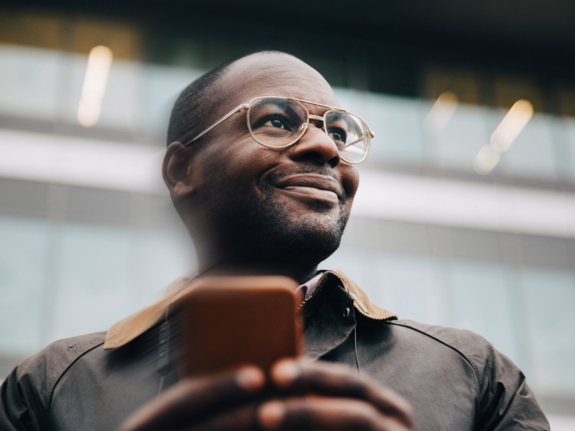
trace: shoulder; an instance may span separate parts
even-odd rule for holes
[[[101,332],[55,341],[33,356],[18,362],[6,380],[18,385],[23,393],[33,392],[46,408],[49,408],[53,391],[59,380],[78,360],[104,343],[106,332]]]
[[[424,337],[430,340],[439,347],[449,349],[461,356],[473,369],[481,387],[493,367],[509,367],[516,368],[514,364],[504,355],[497,351],[491,343],[480,335],[468,330],[425,324],[413,321],[405,320],[388,321],[386,323],[392,326],[396,331],[404,333],[401,338],[406,337],[417,343],[417,337]]]
[[[458,352],[473,362],[476,356],[480,356],[493,348],[490,342],[483,337],[469,330],[433,325],[424,324],[419,322],[407,320],[396,320],[387,322],[394,326],[406,329],[408,331],[418,333]]]
[[[433,340],[435,344],[454,351],[472,367],[477,378],[478,388],[478,400],[476,416],[477,429],[495,429],[499,430],[515,428],[518,423],[518,417],[527,428],[535,430],[549,430],[549,425],[532,391],[527,384],[525,376],[521,370],[506,356],[495,349],[492,344],[480,335],[466,330],[421,324],[417,322],[400,320],[386,323],[396,332],[398,340],[410,343],[408,339],[416,339],[415,334]]]

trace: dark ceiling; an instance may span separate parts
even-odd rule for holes
[[[135,20],[146,25],[169,27],[173,30],[185,33],[207,28],[214,34],[220,33],[241,39],[243,34],[257,36],[259,28],[267,38],[276,30],[278,40],[293,38],[320,46],[329,44],[329,35],[361,45],[365,56],[380,45],[405,47],[407,53],[424,53],[441,56],[442,51],[451,55],[492,58],[496,61],[524,61],[532,65],[538,63],[564,69],[572,67],[575,50],[575,0],[407,0],[385,1],[350,0],[346,1],[308,0],[275,1],[263,0],[240,1],[226,0],[201,1],[179,0],[155,0],[145,1],[123,0],[72,1],[64,0],[9,0],[3,2],[5,6],[17,8],[43,9],[68,13],[94,14]]]

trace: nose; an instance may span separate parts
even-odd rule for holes
[[[319,127],[310,122],[302,137],[289,150],[289,156],[294,160],[301,161],[308,160],[321,165],[329,164],[333,168],[337,166],[341,161],[338,149],[334,141]]]

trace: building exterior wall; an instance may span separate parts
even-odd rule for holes
[[[325,74],[334,86],[341,106],[365,118],[376,134],[369,159],[360,167],[361,185],[341,248],[321,266],[341,269],[357,281],[375,302],[407,319],[469,329],[484,336],[522,368],[547,412],[567,430],[574,423],[575,397],[575,233],[575,87],[561,81],[550,87],[541,86],[535,77],[521,78],[504,70],[488,74],[483,69],[420,59],[417,69],[374,61],[341,59],[329,52],[320,57],[303,51],[303,57]],[[0,334],[0,377],[4,376],[15,361],[60,338],[102,330],[153,301],[173,278],[196,268],[193,250],[164,189],[159,171],[169,110],[179,91],[220,59],[229,60],[233,53],[209,42],[173,37],[181,49],[162,64],[147,59],[162,57],[138,25],[54,16],[12,14],[1,19],[37,29],[38,35],[18,36],[0,25]],[[90,48],[107,42],[115,53],[96,126],[87,129],[78,123],[77,114]],[[492,171],[482,175],[475,170],[474,160],[518,99],[530,100],[535,112]],[[446,92],[457,96],[446,105],[438,102]]]

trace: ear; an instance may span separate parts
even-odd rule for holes
[[[163,161],[162,170],[163,178],[169,190],[171,195],[174,200],[180,200],[189,196],[194,193],[194,185],[192,179],[192,150],[181,143],[177,141],[169,145]]]

